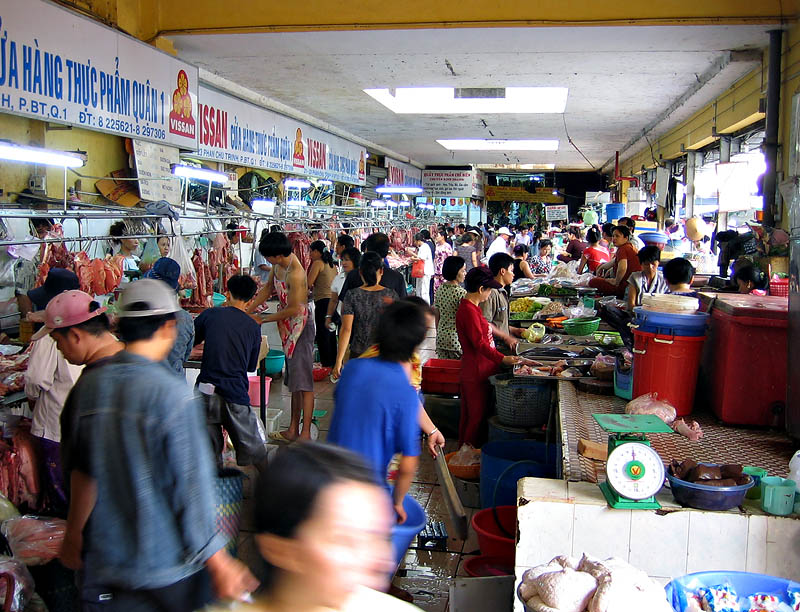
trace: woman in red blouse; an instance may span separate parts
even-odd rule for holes
[[[620,225],[614,228],[612,236],[613,243],[617,247],[613,267],[613,275],[612,279],[592,278],[588,286],[597,288],[602,295],[614,295],[620,298],[624,296],[628,278],[632,273],[642,270],[638,258],[637,252],[629,240],[631,235],[629,227]]]
[[[488,299],[492,288],[502,289],[489,270],[484,266],[471,269],[465,279],[466,296],[462,299],[456,314],[456,328],[463,354],[460,373],[461,414],[459,428],[459,446],[467,442],[478,448],[486,439],[486,424],[491,388],[488,378],[498,372],[501,364],[510,365],[520,362],[520,358],[515,356],[505,356],[496,349],[490,327],[482,313],[480,304]]]

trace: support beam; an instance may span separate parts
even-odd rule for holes
[[[731,136],[722,136],[720,139],[720,163],[726,163],[730,162],[731,154]],[[719,211],[717,221],[717,234],[728,229],[728,212]]]
[[[694,185],[696,169],[702,165],[703,153],[692,152],[688,152],[687,157],[686,174],[685,217],[688,219],[694,216],[695,184]]]
[[[779,113],[781,80],[782,30],[769,30],[770,39],[767,90],[767,102],[765,143],[765,151],[766,171],[764,175],[762,188],[763,206],[763,223],[770,226],[774,226],[775,209],[775,199],[777,180],[777,157],[779,141]]]

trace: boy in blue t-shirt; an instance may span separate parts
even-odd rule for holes
[[[678,257],[670,260],[663,265],[663,275],[668,284],[670,294],[679,295],[690,297],[697,297],[698,293],[691,288],[691,284],[695,271],[693,266],[690,261],[682,257]]]
[[[374,469],[380,482],[385,482],[389,464],[396,452],[401,455],[392,497],[399,524],[406,520],[403,502],[417,469],[420,452],[419,396],[409,380],[412,356],[427,334],[427,323],[425,313],[418,305],[405,301],[398,301],[386,308],[380,318],[376,332],[379,356],[373,359],[353,359],[344,368],[334,394],[335,408],[327,441],[360,453]]]

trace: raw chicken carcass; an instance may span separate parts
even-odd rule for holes
[[[597,588],[597,580],[590,574],[573,570],[569,568],[564,568],[560,571],[546,573],[533,580],[538,595],[544,604],[563,612],[583,612],[592,598]]]
[[[635,398],[626,405],[625,410],[626,414],[639,415],[653,415],[657,416],[668,425],[672,424],[677,415],[675,408],[667,402],[657,398],[657,393],[648,393]]]
[[[700,426],[695,420],[688,423],[682,419],[676,419],[671,425],[673,430],[687,438],[691,441],[699,441],[703,436],[703,432]]]

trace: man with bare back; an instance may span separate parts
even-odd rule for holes
[[[269,233],[262,236],[259,245],[259,251],[273,267],[268,281],[253,301],[251,311],[268,299],[274,290],[279,300],[278,312],[259,316],[261,322],[276,322],[286,357],[286,383],[292,395],[291,406],[291,421],[288,431],[270,433],[270,439],[281,442],[291,442],[297,439],[310,439],[312,417],[314,406],[313,353],[315,326],[308,301],[308,293],[305,269],[294,253],[286,235],[282,233]],[[299,427],[301,415],[303,423],[302,432]]]

